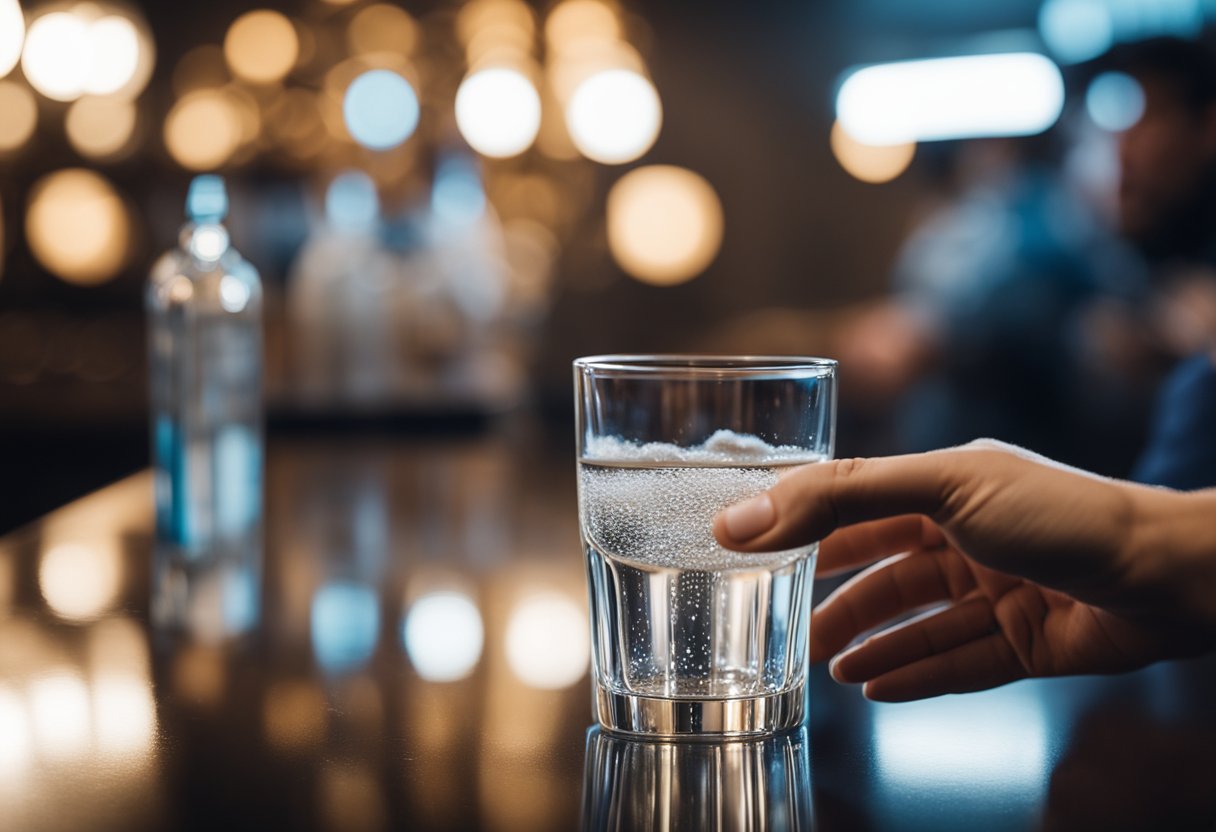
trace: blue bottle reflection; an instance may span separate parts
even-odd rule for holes
[[[334,581],[322,587],[314,597],[311,610],[311,635],[314,654],[318,663],[327,673],[342,674],[357,670],[367,664],[376,649],[380,627],[380,606],[375,590],[370,586],[352,581]]]
[[[808,732],[805,728],[789,733],[756,739],[718,742],[664,742],[631,740],[592,729],[588,733],[583,786],[583,829],[640,832],[648,830],[693,829],[714,832],[737,830],[813,830],[814,818]]]

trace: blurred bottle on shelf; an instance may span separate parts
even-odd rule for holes
[[[507,232],[486,196],[482,172],[474,160],[458,154],[442,153],[437,157],[427,197],[387,216],[372,178],[352,170],[338,175],[327,187],[324,214],[291,267],[287,299],[290,389],[285,399],[297,416],[349,417],[501,412],[517,403],[525,393],[527,352],[540,316],[535,289],[546,286],[554,255],[542,247],[539,258],[525,245],[515,247],[529,274],[517,282]]]
[[[198,176],[191,184],[186,206],[188,220],[181,230],[178,247],[165,253],[152,268],[146,294],[148,321],[152,437],[155,478],[157,546],[153,566],[152,616],[156,625],[211,641],[246,632],[258,619],[261,551],[263,454],[262,377],[262,288],[258,273],[231,245],[223,221],[228,211],[224,181],[216,176]]]

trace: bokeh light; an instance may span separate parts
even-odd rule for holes
[[[20,59],[25,36],[25,23],[21,8],[17,0],[0,0],[0,78],[4,77],[14,68]]]
[[[456,95],[455,106],[457,125],[462,135],[472,148],[483,155],[499,158],[514,156],[528,149],[535,140],[541,124],[541,103],[539,94],[530,80],[520,72],[506,68],[491,68],[475,72],[464,79]]]
[[[410,608],[403,625],[402,636],[405,649],[418,675],[425,680],[435,682],[451,682],[467,677],[479,660],[483,648],[484,630],[480,613],[471,599],[463,593],[452,591],[438,591],[419,597]]]
[[[311,634],[314,654],[323,669],[333,672],[347,672],[362,667],[371,657],[377,644],[380,618],[379,600],[372,588],[363,584],[347,581],[335,581],[321,588],[314,597],[311,613]]]
[[[33,746],[30,727],[30,718],[23,704],[22,697],[13,689],[0,685],[0,737],[4,737],[4,742],[0,743],[0,783],[10,783],[24,773],[31,763],[33,755]]]
[[[136,28],[130,20],[116,15],[108,15],[94,22],[89,26],[88,35],[90,46],[90,68],[83,85],[85,92],[97,95],[105,95],[118,92],[135,76],[140,60],[140,43]]]
[[[167,116],[164,129],[164,139],[167,150],[178,163],[190,170],[203,171],[217,168],[229,160],[238,149],[243,139],[242,117],[230,97],[220,90],[199,90],[185,96],[174,105]]]
[[[592,160],[608,164],[620,164],[636,159],[649,150],[657,138],[661,126],[662,112],[658,94],[651,82],[638,73],[624,69],[613,69],[597,73],[582,82],[574,92],[567,106],[566,119],[571,138],[579,151]]]
[[[79,97],[84,91],[84,84],[90,68],[88,26],[84,20],[68,12],[52,12],[38,18],[30,25],[22,58],[22,67],[27,80],[39,92],[50,99],[68,101]]]
[[[585,613],[571,599],[556,593],[542,593],[524,599],[510,615],[505,634],[506,657],[512,672],[527,685],[541,689],[560,689],[575,684],[586,673],[590,656],[590,647]]]
[[[37,123],[37,105],[33,94],[24,86],[11,81],[0,81],[0,153],[11,151],[23,146],[33,133]]]
[[[96,742],[99,749],[104,755],[138,761],[147,759],[156,731],[156,706],[147,682],[130,674],[103,674],[95,683],[93,690]]]
[[[40,757],[63,762],[81,756],[87,752],[91,743],[91,711],[88,688],[78,672],[67,668],[42,675],[31,682],[29,689],[31,720],[36,746]]]
[[[672,166],[650,166],[633,170],[621,178],[609,192],[607,206],[607,231],[611,254],[622,269],[639,280],[656,285],[671,285],[686,281],[700,274],[717,255],[723,237],[723,216],[721,204],[714,190],[701,176],[686,169]]]
[[[371,149],[382,150],[400,145],[412,135],[417,127],[420,113],[418,100],[413,88],[401,75],[387,69],[375,69],[359,75],[347,88],[343,101],[344,122],[351,136],[360,144]]]
[[[839,122],[852,138],[870,145],[903,144],[909,142],[1037,134],[1051,127],[1058,119],[1064,105],[1064,84],[1058,67],[1044,55],[1028,52],[971,55],[871,65],[850,72],[841,85],[835,102]]]
[[[486,205],[486,196],[480,172],[473,160],[452,155],[442,160],[436,168],[431,195],[431,207],[435,222],[449,228],[469,228],[484,216]]]
[[[312,749],[324,739],[327,721],[327,707],[324,693],[314,685],[302,680],[282,680],[272,684],[266,692],[262,710],[262,720],[267,741],[273,748],[286,753],[299,753]]]
[[[133,103],[123,99],[84,97],[73,103],[66,114],[65,128],[70,144],[82,155],[97,159],[109,159],[120,155],[129,146],[137,121],[137,111]]]
[[[1113,25],[1108,4],[1102,0],[1047,0],[1039,10],[1038,25],[1041,36],[1053,55],[1064,63],[1075,63],[1096,57],[1109,48],[1113,41]]]
[[[360,9],[351,20],[347,32],[347,44],[352,54],[359,55],[386,52],[407,55],[413,51],[418,35],[418,26],[408,12],[396,6],[379,3]]]
[[[75,621],[91,619],[106,611],[115,601],[121,585],[122,565],[120,554],[111,547],[95,547],[72,543],[63,543],[48,549],[42,555],[39,567],[39,585],[45,601],[60,617]]]
[[[157,724],[156,707],[152,696],[147,638],[141,626],[126,616],[107,617],[89,630],[90,664],[92,668],[92,692],[96,747],[104,756],[121,759],[127,765],[137,765],[147,761],[156,754],[153,745]]]
[[[69,282],[81,285],[99,284],[115,276],[125,263],[131,231],[127,212],[121,198],[108,181],[97,173],[79,168],[62,170],[43,177],[31,189],[25,227],[27,240],[35,256],[48,270]]]
[[[1099,127],[1110,132],[1121,132],[1133,126],[1143,114],[1145,105],[1145,96],[1140,84],[1131,76],[1121,72],[1110,71],[1099,74],[1090,84],[1085,95],[1086,110],[1092,121]]]
[[[468,49],[476,39],[488,35],[491,39],[506,40],[526,49],[530,47],[534,34],[535,23],[532,11],[528,5],[520,0],[472,0],[462,6],[456,18],[456,31],[458,39]]]
[[[325,209],[326,217],[331,226],[341,230],[353,232],[364,232],[373,229],[379,215],[379,200],[374,182],[362,171],[349,171],[335,177],[327,189],[325,199]]]
[[[599,0],[566,0],[553,8],[545,22],[545,35],[550,48],[560,51],[578,52],[588,41],[604,39],[617,39],[621,35],[619,22],[613,9]]]
[[[874,146],[858,142],[849,135],[837,121],[833,124],[830,135],[830,145],[836,160],[846,172],[861,181],[875,184],[888,182],[896,178],[908,168],[915,154],[916,147],[914,143]]]
[[[22,68],[31,85],[40,93],[53,100],[72,101],[84,94],[135,96],[142,90],[150,77],[154,58],[151,39],[133,19],[119,14],[103,14],[99,6],[83,2],[69,11],[54,11],[35,19],[30,25],[22,57]]]
[[[229,28],[224,41],[224,54],[234,74],[250,82],[261,84],[279,81],[291,71],[299,56],[299,40],[291,21],[278,12],[263,9],[247,12],[236,19]]]

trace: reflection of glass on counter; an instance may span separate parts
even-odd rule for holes
[[[759,740],[719,742],[657,742],[629,740],[593,728],[588,732],[583,785],[583,829],[640,832],[648,830],[691,829],[713,832],[732,830],[811,830],[814,824],[808,732],[805,728]]]

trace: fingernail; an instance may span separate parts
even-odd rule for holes
[[[833,680],[839,683],[845,683],[845,681],[839,674],[838,667],[841,656],[837,655],[830,661],[828,666],[829,674]]]
[[[776,517],[775,507],[767,492],[758,496],[737,504],[726,509],[723,514],[723,522],[730,537],[736,541],[744,541],[755,537],[768,529],[774,524]]]

